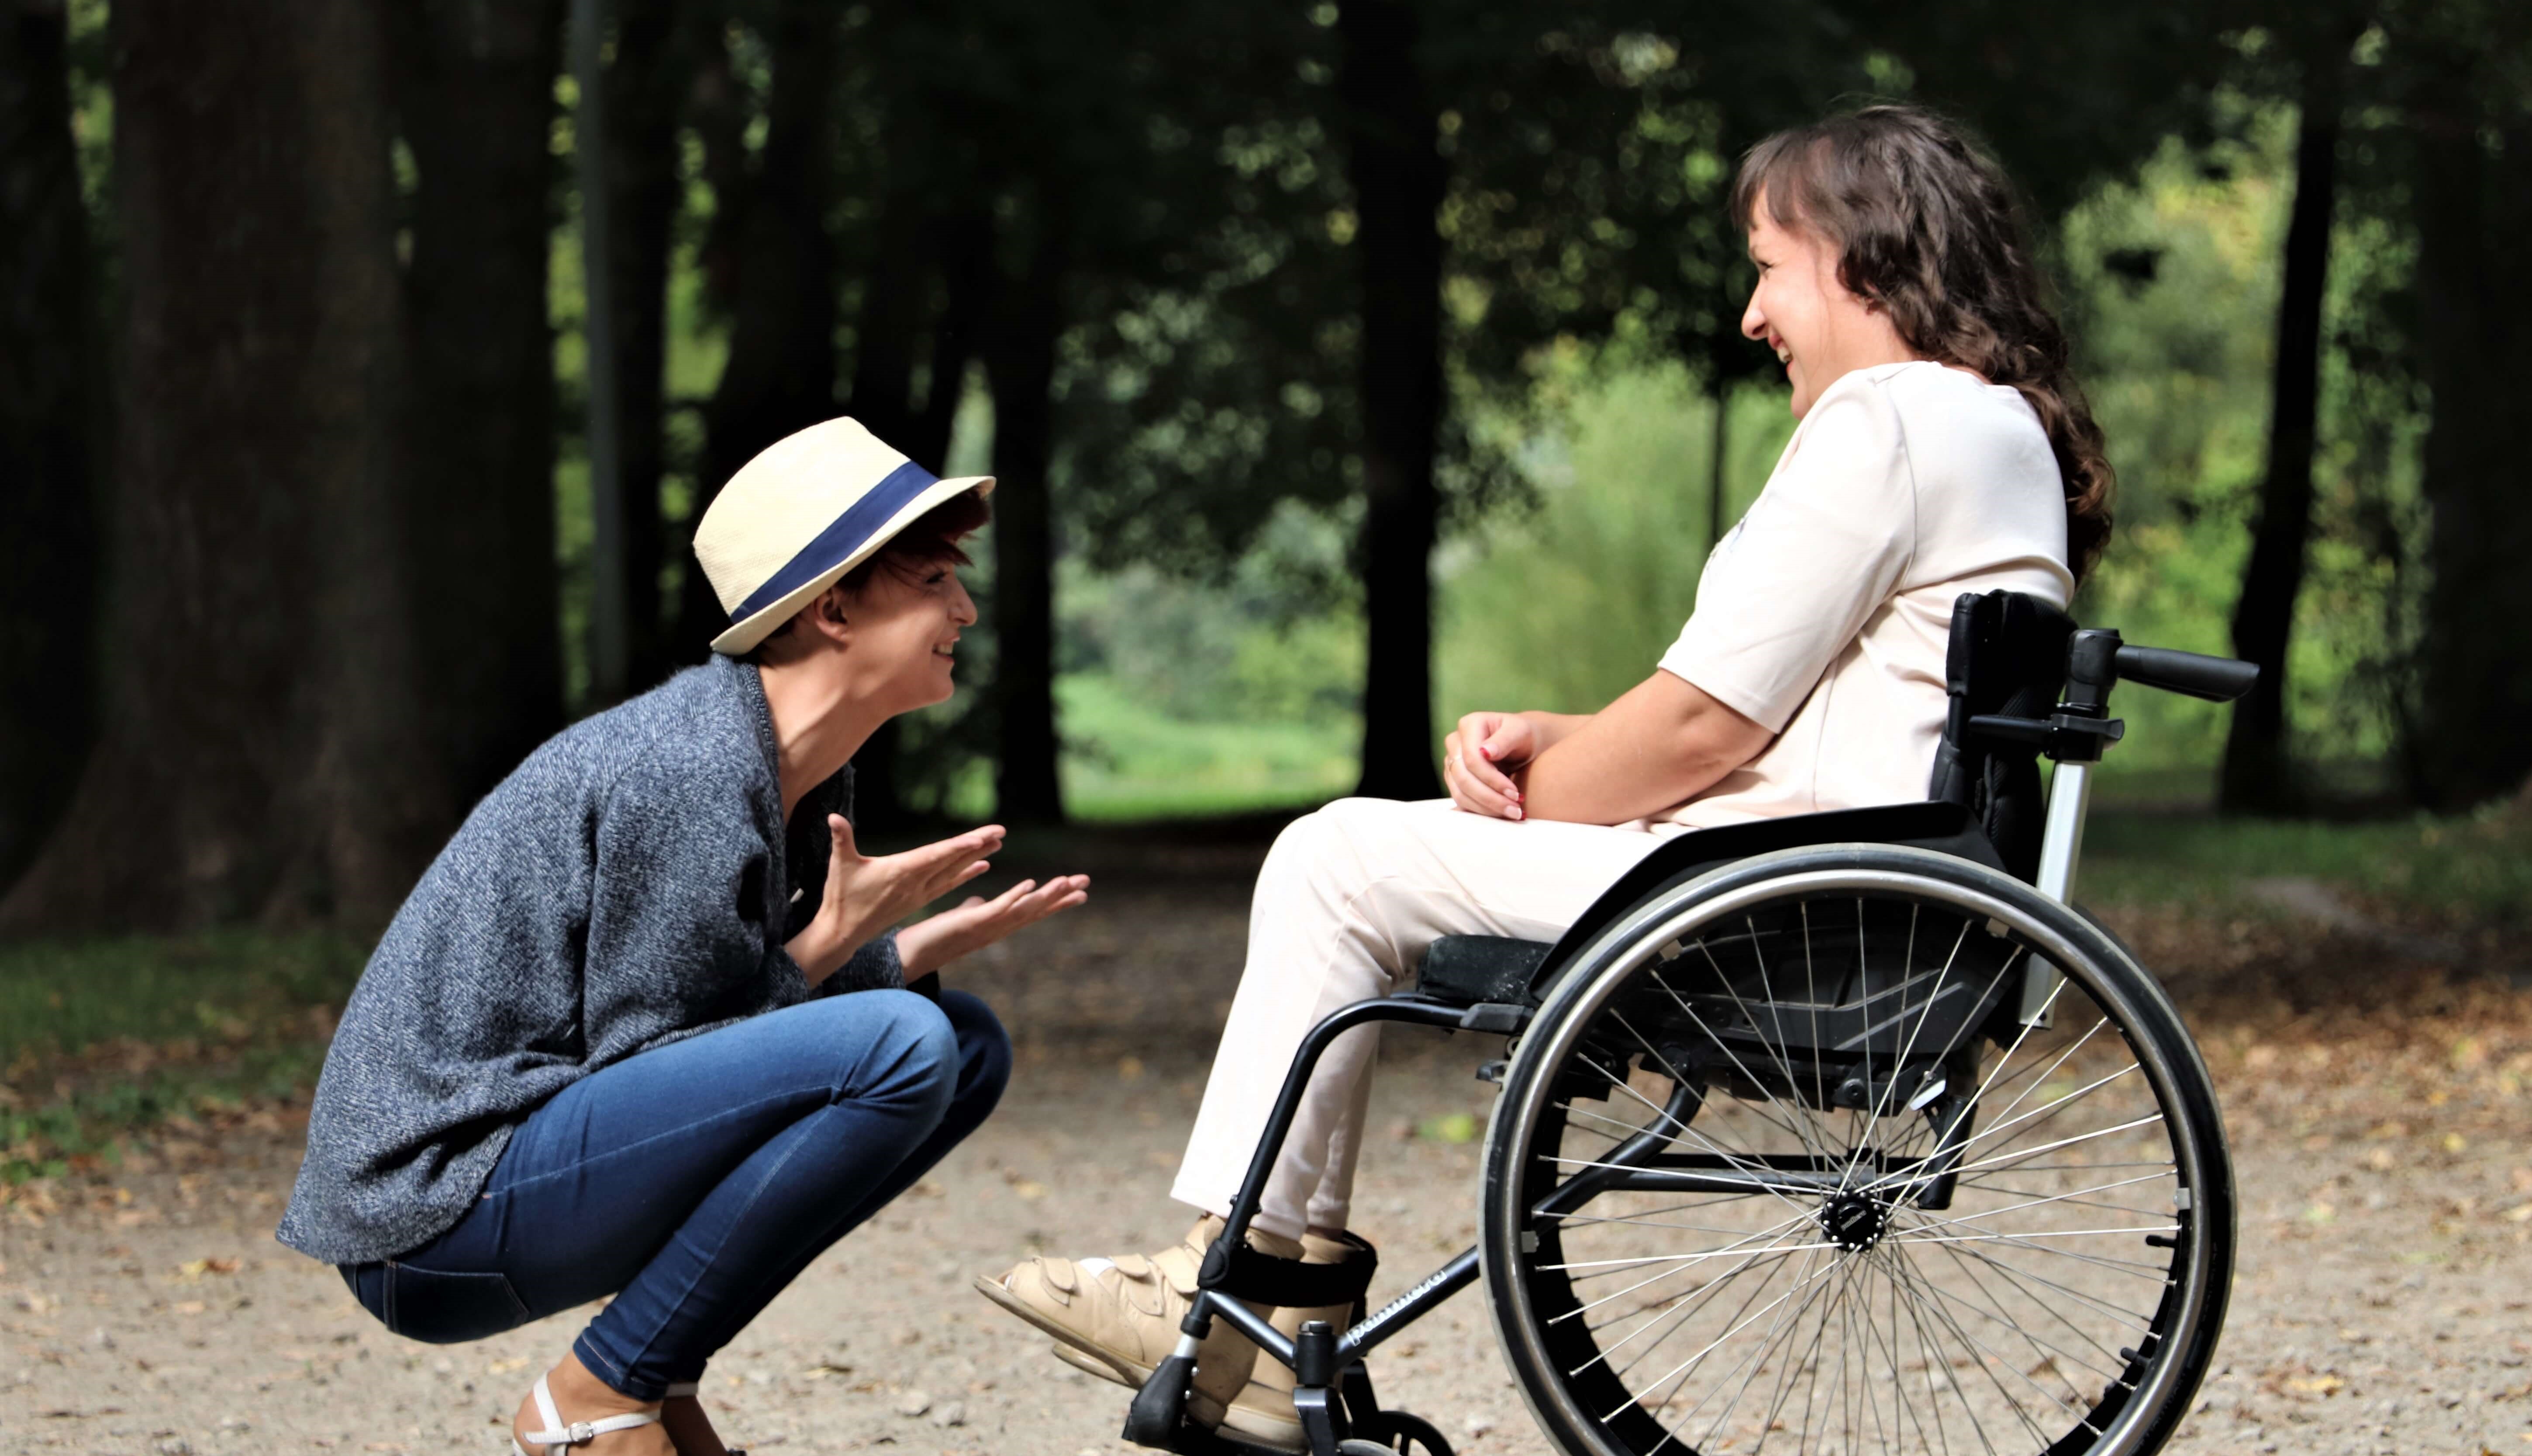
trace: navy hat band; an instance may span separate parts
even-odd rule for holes
[[[733,624],[767,609],[849,557],[900,510],[941,479],[908,460],[865,494],[728,613]]]

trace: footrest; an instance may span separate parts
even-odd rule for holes
[[[1534,1005],[1530,989],[1534,975],[1553,948],[1552,944],[1511,938],[1473,935],[1443,937],[1432,944],[1419,970],[1417,988],[1421,994],[1455,1004],[1501,1003]]]

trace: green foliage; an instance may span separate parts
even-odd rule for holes
[[[1648,675],[1690,613],[1709,541],[1713,403],[1681,364],[1591,363],[1571,351],[1541,386],[1547,430],[1518,454],[1538,495],[1536,509],[1498,518],[1446,552],[1441,562],[1437,694],[1445,724],[1474,709],[1535,708],[1566,712],[1592,712]],[[1736,390],[1727,437],[1725,524],[1747,504],[1793,428],[1781,389]]]
[[[1191,580],[1140,565],[1102,575],[1077,556],[1065,561],[1059,585],[1061,668],[1069,673],[1109,673],[1126,695],[1188,722],[1269,720],[1326,725],[1350,719],[1358,707],[1363,650],[1359,614],[1343,576],[1343,526],[1327,518],[1288,509],[1274,518],[1258,548],[1241,556],[1224,581]]]
[[[1063,773],[1069,811],[1089,819],[1138,819],[1301,805],[1341,794],[1354,782],[1364,643],[1359,612],[1340,582],[1344,529],[1335,521],[1289,509],[1278,514],[1225,581],[1190,580],[1144,566],[1100,575],[1078,557],[1065,561],[1060,581],[1062,672],[1057,689],[1064,733]]]
[[[2266,455],[2279,258],[2292,179],[2292,109],[2227,99],[2229,139],[2200,149],[2169,142],[2130,182],[2101,186],[2068,214],[2058,248],[2082,376],[2119,472],[2118,526],[2110,552],[2077,607],[2084,621],[2120,628],[2130,641],[2229,655],[2229,625]],[[2348,787],[2367,788],[2396,745],[2422,522],[2415,449],[2424,419],[2416,391],[2382,364],[2393,296],[2406,279],[2411,252],[2402,234],[2376,219],[2344,214],[2333,240],[2314,534],[2287,675],[2295,753],[2308,764],[2368,766]],[[2118,705],[2133,730],[2106,773],[2155,773],[2219,758],[2230,710],[2166,694],[2133,694]]]

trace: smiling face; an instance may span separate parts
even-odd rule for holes
[[[843,667],[855,680],[856,695],[892,716],[946,701],[953,693],[954,650],[962,631],[977,621],[977,610],[949,558],[918,558],[887,561],[868,576],[857,593],[842,587],[830,595],[840,609],[846,635]]]
[[[1747,250],[1759,274],[1741,323],[1744,334],[1772,348],[1783,366],[1792,394],[1791,410],[1799,420],[1838,378],[1854,370],[1922,357],[1903,344],[1885,312],[1848,290],[1839,279],[1837,248],[1808,227],[1782,227],[1770,213],[1763,191],[1753,205]]]

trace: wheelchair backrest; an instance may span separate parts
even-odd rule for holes
[[[2036,877],[2044,813],[2037,747],[1974,738],[1966,731],[1970,718],[1979,714],[2047,719],[2064,685],[2068,645],[2076,624],[2063,612],[2024,593],[1962,594],[1955,603],[1947,653],[1947,719],[1929,782],[1928,799],[1961,805],[1981,825],[2006,870],[2027,883]]]

